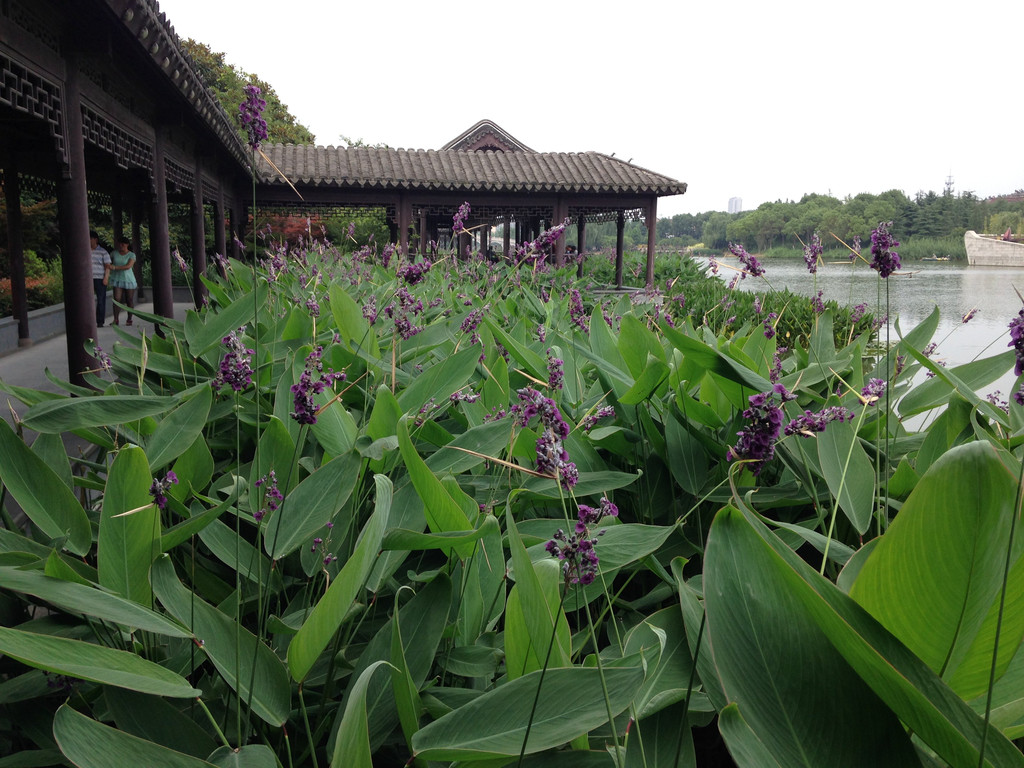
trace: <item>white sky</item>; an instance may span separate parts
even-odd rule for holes
[[[956,190],[988,196],[1024,188],[1024,55],[1017,39],[1024,28],[1024,1],[998,0],[946,3],[911,0],[731,0],[665,0],[607,4],[577,0],[520,0],[491,4],[458,0],[247,0],[158,0],[176,31],[225,53],[227,61],[268,81],[291,111],[325,145],[342,145],[342,136],[399,148],[436,149],[486,117],[538,152],[602,151],[689,184],[687,195],[660,199],[658,216],[726,209],[730,197],[739,196],[748,211],[769,200],[794,199],[811,192],[843,195],[891,190],[940,192],[950,174]]]

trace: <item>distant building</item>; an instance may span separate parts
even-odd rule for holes
[[[742,198],[738,197],[730,197],[728,204],[728,213],[738,213],[742,211]]]

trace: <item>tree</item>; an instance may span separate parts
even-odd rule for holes
[[[246,135],[238,120],[239,106],[244,97],[243,87],[250,83],[259,87],[267,105],[263,115],[267,123],[269,141],[278,143],[309,144],[315,142],[315,137],[305,126],[301,125],[282,102],[271,85],[254,74],[246,72],[226,62],[224,53],[214,51],[207,45],[190,38],[182,42],[182,47],[191,58],[196,71],[217,97],[225,111],[234,121],[240,136],[246,140]]]

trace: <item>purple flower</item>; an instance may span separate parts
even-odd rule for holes
[[[581,294],[576,288],[572,288],[569,293],[569,310],[571,322],[577,326],[584,334],[589,334],[589,322],[586,311],[583,304]]]
[[[860,235],[856,235],[853,240],[853,244],[851,252],[848,259],[852,262],[860,255],[862,248]]]
[[[526,427],[535,415],[540,419],[541,434],[536,443],[536,470],[543,474],[557,476],[562,486],[567,489],[575,485],[578,479],[578,471],[575,464],[571,462],[562,442],[569,435],[570,427],[564,420],[555,402],[532,388],[524,388],[517,391],[520,403],[515,406],[520,426]]]
[[[187,274],[188,270],[188,264],[181,255],[179,250],[175,248],[172,254],[179,268],[182,272]]]
[[[244,87],[245,97],[239,107],[239,115],[240,121],[247,134],[247,143],[254,150],[258,149],[261,143],[268,138],[267,124],[262,114],[266,107],[266,102],[261,96],[261,89],[255,85],[249,84]]]
[[[971,321],[977,313],[979,311],[978,308],[973,308],[962,316],[962,323],[965,324]]]
[[[320,307],[315,297],[311,296],[306,301],[306,305],[307,309],[312,317],[315,318],[319,317],[320,311]]]
[[[754,277],[763,275],[765,271],[763,267],[753,255],[749,254],[741,244],[734,244],[730,242],[728,245],[729,249],[739,260],[744,266],[747,273]]]
[[[861,303],[854,306],[851,316],[851,323],[854,324],[858,323],[864,316],[867,310],[867,306],[865,303]]]
[[[547,353],[548,386],[551,391],[563,389],[564,373],[564,361],[553,356],[551,350],[548,348]]]
[[[585,586],[593,582],[597,574],[599,559],[594,548],[606,528],[591,534],[591,527],[596,526],[605,517],[618,517],[618,507],[604,496],[596,508],[581,504],[578,508],[578,518],[573,533],[567,534],[560,528],[545,547],[549,554],[558,558],[562,565],[563,577],[567,584],[581,584]]]
[[[872,257],[871,268],[879,272],[880,277],[885,278],[901,267],[899,256],[893,249],[899,246],[899,242],[895,241],[889,231],[892,221],[879,223],[878,227],[871,232],[871,249]]]
[[[471,210],[470,206],[468,202],[464,202],[453,217],[453,233],[456,234],[466,231],[465,222],[469,215]]]
[[[804,437],[809,437],[816,432],[824,432],[828,423],[837,420],[841,422],[853,419],[853,412],[843,406],[833,406],[815,413],[806,409],[803,415],[792,420],[787,425],[784,430],[785,435],[799,434]]]
[[[813,232],[810,244],[805,246],[803,250],[803,256],[809,272],[815,275],[823,250],[821,240],[817,232]]]
[[[1009,324],[1011,340],[1008,346],[1013,347],[1016,355],[1015,370],[1015,376],[1020,376],[1024,369],[1024,309],[1020,309],[1018,315]]]
[[[294,410],[290,415],[300,424],[315,424],[317,420],[317,409],[313,398],[324,391],[336,381],[344,380],[346,376],[345,372],[336,373],[329,369],[325,369],[322,361],[323,347],[319,346],[307,356],[303,372],[298,383],[292,385],[291,390],[294,396]]]
[[[362,310],[362,316],[367,320],[370,325],[374,324],[377,318],[377,313],[376,296],[372,294],[367,300],[366,304],[363,305]]]
[[[743,411],[743,417],[750,421],[745,429],[738,432],[739,442],[727,450],[727,459],[731,461],[739,459],[751,461],[750,468],[754,476],[758,475],[766,464],[774,455],[774,447],[782,426],[783,417],[782,404],[797,397],[787,391],[783,385],[776,383],[772,390],[748,397],[750,407]]]
[[[162,511],[166,509],[167,501],[166,493],[172,484],[178,484],[178,479],[176,475],[173,471],[168,471],[163,480],[153,479],[149,492],[158,508]]]
[[[776,329],[773,321],[777,320],[777,313],[771,311],[763,322],[764,334],[765,338],[770,339],[774,338],[776,334]]]
[[[266,486],[264,493],[264,505],[254,513],[254,518],[258,524],[268,512],[273,512],[280,508],[280,503],[284,498],[283,494],[279,490],[275,471],[272,470],[255,482],[256,487]]]
[[[429,260],[424,261],[401,266],[396,272],[396,276],[405,280],[408,285],[415,285],[423,280],[426,273],[433,266]]]
[[[823,291],[819,290],[816,296],[811,299],[812,308],[815,313],[820,315],[825,312],[825,307],[823,299]]]
[[[584,431],[588,432],[602,419],[615,416],[615,412],[613,406],[605,406],[596,410],[594,413],[586,415],[580,425]]]
[[[215,391],[226,385],[236,392],[241,391],[252,383],[253,370],[251,366],[251,360],[254,350],[246,347],[239,337],[245,330],[244,326],[236,332],[230,332],[227,336],[223,337],[222,342],[228,349],[221,362],[219,372],[211,383]]]
[[[866,405],[873,405],[884,394],[887,385],[885,381],[877,378],[871,378],[861,391],[861,396]]]

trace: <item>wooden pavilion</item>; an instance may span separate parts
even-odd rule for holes
[[[301,194],[301,198],[263,158],[250,170],[251,154],[235,132],[234,123],[205,84],[155,0],[4,0],[0,5],[0,173],[7,206],[7,251],[20,344],[32,343],[26,304],[20,199],[22,188],[39,190],[56,198],[60,233],[69,368],[73,382],[96,363],[83,345],[96,335],[88,230],[90,203],[110,206],[114,237],[129,235],[136,255],[151,262],[154,310],[165,317],[173,316],[168,204],[185,203],[191,212],[192,280],[197,301],[203,292],[199,277],[206,270],[207,213],[214,223],[213,246],[218,254],[230,253],[249,220],[254,172],[256,206],[306,211],[317,208],[384,208],[394,240],[410,255],[441,236],[461,203],[470,202],[480,248],[489,249],[491,228],[502,224],[504,253],[510,252],[512,230],[518,242],[567,219],[578,225],[578,250],[584,252],[587,222],[617,221],[617,280],[621,286],[622,237],[625,220],[644,220],[648,227],[647,281],[652,283],[657,198],[686,192],[686,184],[598,152],[548,153],[534,151],[488,120],[479,122],[438,150],[271,145],[263,150]],[[150,252],[142,253],[141,227],[148,227]],[[564,260],[564,244],[559,244],[555,259]]]

